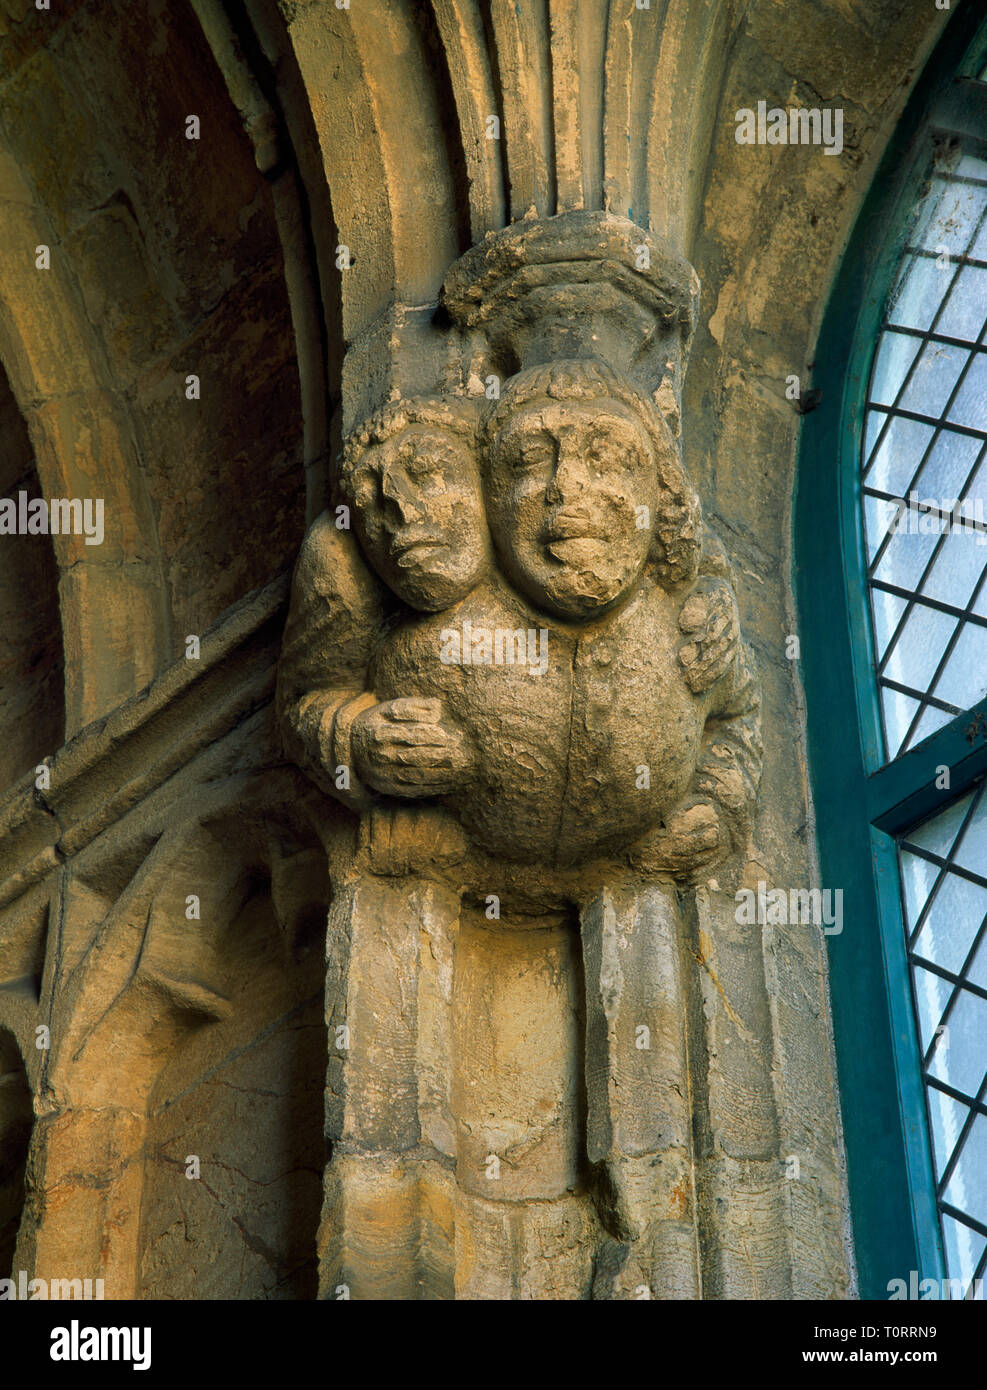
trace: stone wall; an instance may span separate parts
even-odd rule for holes
[[[790,593],[790,510],[800,417],[784,394],[790,373],[809,383],[815,334],[842,249],[895,120],[947,17],[926,0],[739,2],[596,0],[349,0],[54,3],[4,0],[0,7],[0,401],[4,493],[105,498],[106,541],[87,548],[78,537],[0,537],[0,714],[4,739],[0,847],[0,1262],[45,1277],[104,1277],[107,1297],[313,1297],[318,1259],[360,1215],[357,1188],[329,1200],[318,1237],[326,1149],[319,1107],[332,1040],[323,1020],[325,921],[357,820],[313,785],[281,749],[272,702],[291,571],[307,528],[324,508],[341,440],[387,400],[433,392],[476,402],[491,365],[482,345],[457,339],[438,301],[452,263],[507,223],[603,208],[653,234],[694,265],[701,288],[691,357],[678,400],[663,400],[707,518],[727,548],[742,624],[761,670],[764,765],[757,818],[747,852],[680,900],[687,957],[698,1274],[694,1297],[843,1298],[854,1294],[822,937],[814,928],[739,928],[733,914],[737,884],[811,885],[815,870],[798,664],[786,658],[786,637],[799,631]],[[583,1211],[523,1255],[521,1284],[497,1276],[513,1199],[454,1201],[442,1169],[429,1213],[445,1263],[392,1297],[552,1297],[591,1287]],[[489,955],[490,936],[467,922],[457,988],[478,1017],[460,1055],[497,1051],[481,1034],[528,1012],[551,1049],[586,1022],[558,1001],[584,996],[571,934],[556,922],[543,924],[555,987],[540,1004],[537,969]],[[733,112],[758,103],[842,108],[845,148],[738,145]],[[508,1035],[518,1087],[537,1086],[537,1052]],[[35,1108],[16,1249],[11,1240],[26,1140],[24,1074]],[[493,999],[486,986],[502,964],[520,995]]]

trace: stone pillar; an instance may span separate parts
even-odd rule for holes
[[[366,876],[352,881],[335,897],[329,913],[326,1013],[330,1045],[325,1120],[332,1148],[320,1241],[320,1296],[327,1298],[407,1299],[451,1296],[453,1258],[451,1192],[455,1146],[451,1104],[453,953],[458,921],[458,899],[446,888],[424,881]]]
[[[602,1255],[594,1297],[698,1298],[701,1292],[692,1132],[692,1103],[687,1028],[689,971],[683,959],[682,923],[674,892],[655,886],[641,889],[607,888],[582,912],[587,1023],[585,1039],[588,1106],[587,1149],[590,1162],[599,1165],[599,1200],[610,1240]]]
[[[360,818],[350,845],[336,852],[328,940],[327,1015],[331,1040],[326,1126],[332,1145],[320,1241],[324,1298],[697,1298],[704,1292],[694,1134],[698,990],[677,897],[744,849],[760,768],[757,685],[722,547],[706,524],[676,441],[679,399],[698,288],[692,267],[641,228],[605,213],[575,212],[516,224],[489,236],[448,270],[442,301],[455,326],[447,350],[462,361],[459,389],[390,401],[348,435],[336,473],[340,508],[312,526],[297,567],[279,677],[284,744],[322,789]]]

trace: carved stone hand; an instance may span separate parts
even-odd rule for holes
[[[666,817],[663,825],[655,828],[633,846],[628,857],[632,865],[649,873],[672,876],[683,882],[690,882],[703,877],[708,869],[721,857],[728,839],[713,801],[702,799],[691,799]]]
[[[741,634],[738,609],[731,586],[724,578],[703,578],[699,579],[683,605],[679,618],[679,627],[689,640],[679,649],[678,659],[684,670],[685,678],[691,690],[697,695],[710,688],[730,667],[734,660]]]
[[[463,786],[469,779],[474,763],[474,750],[466,736],[445,717],[441,701],[424,697],[405,697],[382,702],[362,712],[354,721],[351,737],[355,766],[360,779],[381,794],[409,798],[443,795]]]

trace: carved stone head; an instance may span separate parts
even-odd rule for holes
[[[463,402],[432,398],[393,402],[366,421],[345,443],[339,485],[353,512],[354,526],[364,552],[378,574],[400,599],[421,611],[439,611],[472,591],[490,564],[490,545],[475,449],[475,411]]]
[[[674,582],[696,571],[700,542],[699,502],[681,467],[676,444],[660,412],[632,384],[601,362],[579,359],[533,367],[513,377],[482,429],[488,516],[498,555],[507,577],[532,603],[568,620],[590,619],[618,603],[636,584],[650,560],[655,562],[659,579]]]

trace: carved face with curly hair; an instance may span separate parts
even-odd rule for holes
[[[480,479],[475,456],[475,412],[457,402],[421,398],[392,403],[365,422],[346,442],[340,474],[340,486],[353,511],[355,529],[367,557],[386,584],[405,602],[422,611],[439,611],[469,593],[490,565],[490,546]]]
[[[658,409],[604,364],[574,359],[527,370],[512,378],[483,428],[488,519],[501,564],[510,581],[536,605],[569,620],[585,619],[607,611],[628,593],[652,560],[658,581],[669,586],[696,573],[701,545],[699,501],[682,470],[674,440]]]

